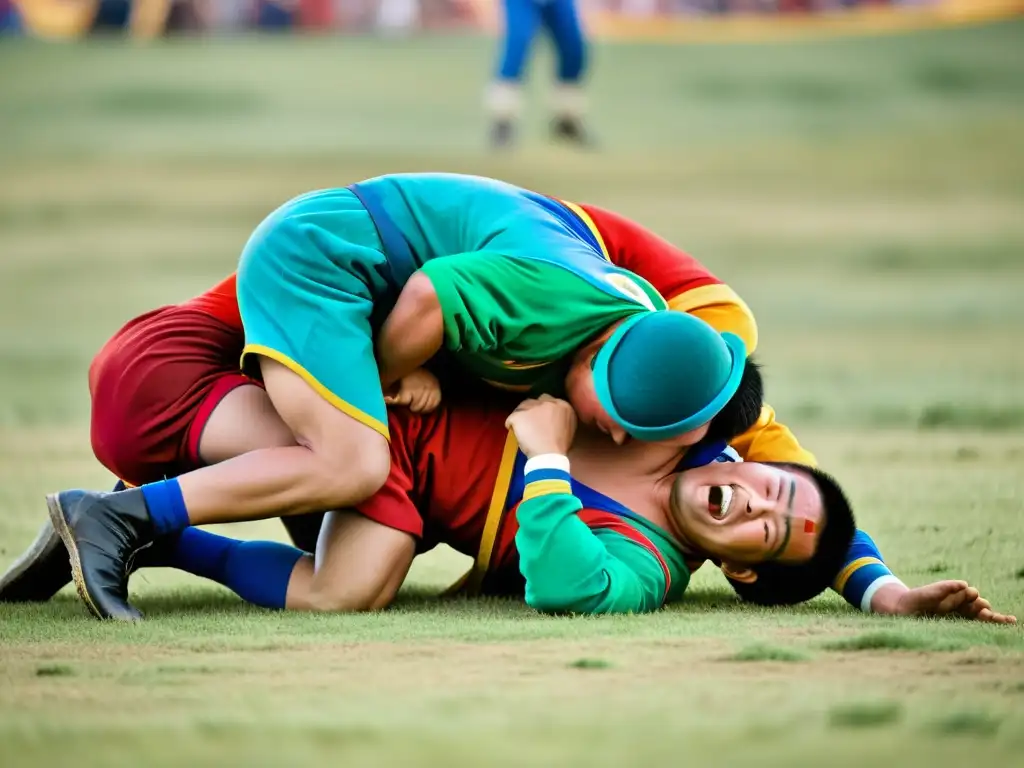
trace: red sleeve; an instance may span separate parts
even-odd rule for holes
[[[214,287],[202,294],[186,302],[186,306],[190,306],[205,312],[219,319],[230,326],[241,330],[242,326],[236,292],[236,274],[232,273]]]
[[[639,224],[617,213],[589,204],[578,205],[591,217],[606,246],[610,260],[615,264],[639,275],[650,282],[666,300],[697,287],[722,283],[700,261]]]
[[[633,272],[651,283],[666,300],[670,308],[699,317],[721,332],[729,331],[741,337],[746,345],[748,354],[753,354],[757,345],[757,327],[751,310],[735,292],[711,273],[700,261],[630,219],[597,206],[576,204],[591,220],[602,240],[612,263]]]

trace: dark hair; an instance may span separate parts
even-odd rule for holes
[[[740,384],[736,392],[719,413],[714,416],[710,422],[705,441],[723,441],[728,442],[750,429],[758,421],[763,405],[764,390],[760,366],[749,356],[746,360]]]
[[[744,601],[766,606],[792,605],[812,599],[831,586],[845,563],[856,527],[851,505],[837,481],[825,472],[813,467],[787,463],[769,463],[772,465],[809,473],[821,494],[825,517],[825,524],[814,555],[807,562],[796,564],[769,562],[752,567],[757,574],[756,582],[746,584],[729,579],[731,586]]]

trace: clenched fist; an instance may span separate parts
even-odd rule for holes
[[[577,416],[571,405],[566,401],[542,394],[539,398],[524,400],[506,420],[505,427],[513,431],[521,449],[527,458],[550,453],[566,455],[572,445],[577,425]]]
[[[384,401],[388,406],[407,406],[413,413],[428,413],[434,411],[441,402],[441,391],[438,379],[432,373],[420,367],[399,381],[395,393],[385,394]]]

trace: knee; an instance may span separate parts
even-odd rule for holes
[[[366,612],[372,610],[372,602],[355,595],[335,595],[316,592],[309,596],[308,609],[313,612],[334,613]]]
[[[373,496],[386,483],[390,470],[390,453],[387,442],[382,440],[359,446],[353,450],[335,453],[326,452],[321,456],[322,504],[319,509],[336,509],[353,505]]]
[[[339,613],[368,612],[385,608],[390,601],[380,590],[366,585],[348,584],[339,590],[338,585],[329,585],[325,588],[312,587],[307,599],[307,609],[314,612]]]
[[[390,453],[388,443],[382,439],[378,444],[364,446],[358,453],[354,460],[347,461],[345,466],[350,467],[356,478],[356,486],[362,499],[368,498],[381,489],[387,480],[390,470]]]

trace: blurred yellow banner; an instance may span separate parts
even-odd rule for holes
[[[14,0],[13,5],[18,9],[26,29],[33,35],[44,38],[67,38],[83,36],[91,30],[100,10],[100,0]],[[132,35],[143,38],[153,38],[163,33],[173,0],[133,0],[130,6],[128,27]]]
[[[702,41],[715,42],[737,41],[741,42],[808,37],[895,33],[916,30],[987,22],[1024,13],[1024,0],[949,0],[929,6],[908,7],[890,6],[867,6],[829,13],[788,14],[772,16],[735,15],[727,17],[694,19],[669,18],[651,19],[645,24],[636,24],[634,20],[615,19],[605,15],[595,15],[591,27],[596,35],[608,38],[662,39],[668,42]]]
[[[779,13],[744,13],[690,14],[660,11],[655,0],[649,4],[656,7],[649,12],[610,10],[605,3],[581,1],[581,10],[588,32],[598,39],[676,43],[752,42],[830,36],[883,34],[990,22],[1024,14],[1024,0],[937,0],[914,5],[886,5],[870,4],[838,10]],[[494,32],[500,27],[500,0],[467,0],[475,6],[481,24]]]

